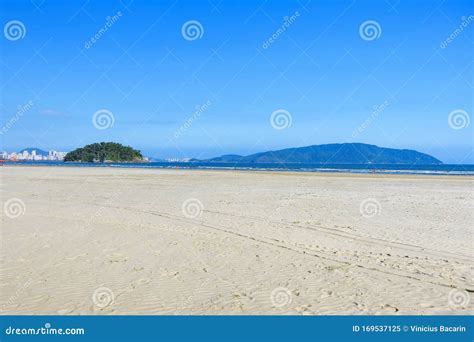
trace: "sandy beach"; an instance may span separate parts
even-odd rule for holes
[[[101,168],[3,166],[1,170],[1,196],[2,200],[0,306],[2,314],[311,314],[473,314],[474,201],[472,177],[332,174]]]

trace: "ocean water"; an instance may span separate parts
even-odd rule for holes
[[[232,163],[181,162],[160,162],[138,163],[66,163],[58,161],[25,161],[23,162],[6,162],[7,165],[13,165],[75,167],[105,167],[128,168],[150,168],[173,169],[218,169],[276,171],[320,172],[370,173],[385,174],[422,174],[445,175],[474,175],[474,165],[462,164],[425,165],[373,164],[318,164],[290,163],[286,164],[266,163],[240,163],[236,164]]]

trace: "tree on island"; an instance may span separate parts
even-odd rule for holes
[[[144,161],[141,152],[130,147],[118,143],[108,142],[101,142],[99,143],[90,144],[80,148],[76,149],[68,153],[67,154],[64,159],[65,162],[105,162],[109,161],[116,162],[123,162]]]

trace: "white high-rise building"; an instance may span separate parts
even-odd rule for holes
[[[48,151],[47,155],[38,154],[37,150],[32,150],[31,153],[25,150],[21,153],[17,153],[13,152],[14,153],[0,152],[0,159],[16,160],[20,161],[24,160],[43,161],[41,160],[47,161],[45,160],[56,161],[62,161],[68,152],[61,152],[52,150]]]

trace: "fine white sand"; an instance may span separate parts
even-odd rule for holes
[[[2,204],[0,266],[0,309],[2,314],[353,314],[473,314],[473,280],[474,222],[473,177],[367,175],[101,168],[3,166],[0,171]]]

